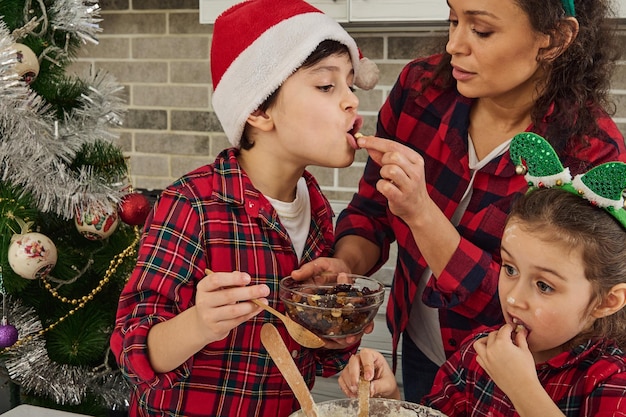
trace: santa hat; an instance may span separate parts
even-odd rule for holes
[[[211,68],[214,91],[212,99],[213,107],[231,144],[238,147],[247,117],[254,111],[292,74],[297,70],[323,40],[334,40],[348,46],[355,73],[355,86],[364,89],[372,89],[378,80],[378,69],[374,63],[364,58],[362,66],[360,52],[354,40],[335,20],[304,1],[298,0],[248,0],[231,7],[218,17],[214,26],[211,50]]]

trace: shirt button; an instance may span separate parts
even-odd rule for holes
[[[298,351],[297,350],[293,350],[291,353],[291,355],[294,359],[297,358],[298,354]]]
[[[455,347],[457,344],[456,340],[451,338],[448,340],[448,344],[453,347]]]

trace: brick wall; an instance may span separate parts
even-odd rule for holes
[[[211,84],[209,57],[212,25],[199,25],[198,0],[101,0],[102,31],[99,45],[88,44],[83,47],[75,65],[77,71],[82,71],[90,67],[106,70],[115,76],[124,87],[129,110],[121,132],[120,145],[129,157],[132,181],[136,188],[160,189],[191,169],[212,161],[217,153],[229,145],[210,106]],[[364,29],[348,27],[364,54],[377,62],[381,72],[381,79],[376,89],[368,92],[359,91],[360,112],[365,118],[364,133],[375,132],[376,113],[404,64],[413,57],[431,53],[445,39],[447,27],[418,27],[414,28],[385,27]],[[347,201],[355,190],[367,156],[364,151],[358,151],[355,162],[350,168],[336,169],[310,167],[316,176],[330,200]],[[613,85],[619,109],[615,119],[626,134],[626,61],[618,67]],[[626,38],[626,26],[621,34]]]

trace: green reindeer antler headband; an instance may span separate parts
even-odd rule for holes
[[[515,136],[510,145],[510,153],[512,161],[516,164],[516,172],[520,175],[524,175],[530,187],[557,187],[587,199],[592,204],[602,208],[619,221],[626,230],[626,212],[623,194],[626,187],[626,163],[617,161],[604,163],[593,168],[586,173],[577,175],[572,179],[569,169],[563,167],[556,153],[549,143],[542,137],[530,132],[524,132]]]
[[[576,16],[575,11],[574,0],[561,0],[562,4],[567,16],[575,17]]]

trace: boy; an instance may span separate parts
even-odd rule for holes
[[[214,163],[194,170],[164,190],[145,226],[136,268],[121,295],[111,347],[122,370],[133,386],[129,416],[287,416],[300,407],[282,376],[260,343],[259,332],[264,321],[275,323],[309,385],[313,385],[315,374],[329,376],[341,369],[357,346],[358,338],[326,343],[324,349],[305,349],[290,338],[284,327],[270,314],[257,315],[261,310],[248,300],[267,297],[269,304],[284,311],[278,299],[278,282],[301,263],[330,254],[333,242],[332,210],[312,175],[305,170],[308,165],[343,167],[352,164],[356,147],[354,136],[362,125],[353,85],[358,84],[359,52],[354,40],[335,21],[301,0],[253,0],[234,5],[215,21],[211,53],[212,78],[214,86],[213,107],[232,146],[219,154]],[[216,271],[205,276],[205,270]]]

